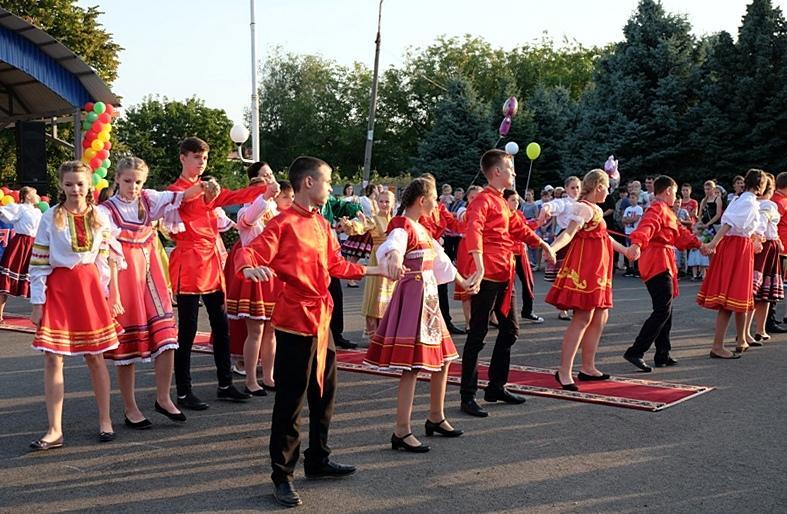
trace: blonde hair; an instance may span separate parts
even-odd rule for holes
[[[601,184],[608,183],[608,175],[602,169],[593,169],[584,176],[582,180],[582,184],[580,198],[584,198],[591,193]]]
[[[565,179],[564,184],[564,188],[567,188],[571,183],[576,182],[577,182],[581,183],[581,179],[579,177],[575,176],[570,176]]]
[[[144,172],[146,179],[149,173],[149,167],[143,159],[133,156],[122,158],[117,164],[114,179],[114,184],[119,187],[118,179],[122,172],[129,170]],[[142,201],[138,202],[138,220],[145,220],[145,211]]]
[[[62,189],[63,176],[67,173],[85,173],[87,176],[88,187],[86,195],[86,200],[88,207],[86,214],[89,223],[92,228],[98,228],[102,225],[95,215],[92,178],[92,174],[88,165],[81,161],[65,161],[57,170],[58,180],[58,187],[59,191],[58,198],[58,203],[54,211],[54,225],[59,230],[63,230],[65,227],[66,210],[64,206],[66,199],[65,193]]]

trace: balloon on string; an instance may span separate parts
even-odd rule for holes
[[[105,112],[106,108],[106,104],[102,102],[96,102],[93,107],[93,112],[99,115]]]
[[[517,154],[519,151],[519,147],[517,143],[512,141],[508,142],[505,146],[505,151],[512,156]]]
[[[498,131],[501,137],[505,137],[508,133],[511,127],[512,120],[510,116],[506,116],[501,123],[501,124]]]
[[[513,118],[517,114],[518,110],[518,102],[515,96],[511,96],[504,102],[502,110],[504,116]]]
[[[526,149],[526,153],[528,157],[531,161],[536,160],[540,156],[541,152],[541,148],[539,144],[535,142],[532,142],[527,145]]]

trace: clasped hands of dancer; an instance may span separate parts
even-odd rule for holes
[[[400,251],[396,250],[390,250],[385,256],[379,267],[380,273],[391,280],[396,281],[403,275],[412,271],[403,264],[404,257]],[[483,275],[483,268],[466,278],[462,276],[457,272],[455,276],[454,282],[461,287],[470,295],[478,293]]]

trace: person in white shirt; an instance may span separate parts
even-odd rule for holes
[[[627,236],[633,232],[638,226],[644,212],[643,207],[637,204],[641,193],[634,190],[629,195],[629,206],[624,210],[622,220],[624,224],[624,231]],[[637,264],[626,259],[627,268],[623,276],[628,277],[638,277]],[[630,243],[627,237],[626,243],[628,247]]]
[[[3,313],[8,296],[29,297],[29,282],[28,269],[35,236],[43,213],[37,206],[41,199],[33,187],[22,187],[19,192],[20,204],[13,203],[0,207],[0,219],[12,225],[15,234],[9,243],[0,260],[0,323],[3,323]]]

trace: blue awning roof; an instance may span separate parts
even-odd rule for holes
[[[45,32],[4,9],[0,8],[0,126],[19,120],[30,120],[72,114],[87,101],[100,101],[118,106],[120,101],[97,75],[96,71],[66,47]]]

